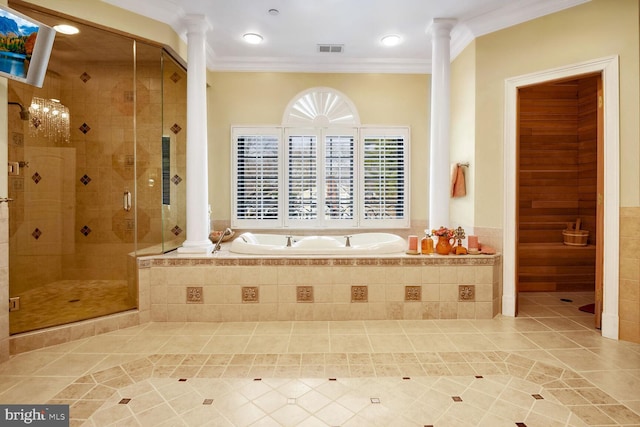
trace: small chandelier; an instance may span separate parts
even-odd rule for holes
[[[45,137],[55,142],[62,143],[69,143],[70,137],[69,125],[70,121],[69,109],[58,100],[54,99],[45,99],[37,97],[33,97],[29,110],[31,116],[29,124],[32,134]]]

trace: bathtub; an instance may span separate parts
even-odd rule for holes
[[[263,234],[245,232],[233,240],[229,249],[231,253],[261,255],[336,255],[341,256],[360,255],[400,254],[405,252],[407,243],[402,237],[388,233],[362,233],[350,235],[349,240],[350,246],[346,245],[347,239],[345,235],[325,236],[290,236],[291,246],[287,246],[287,235]]]

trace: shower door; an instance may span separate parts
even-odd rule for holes
[[[9,161],[20,165],[18,174],[9,176],[9,197],[14,200],[9,208],[9,291],[13,310],[9,315],[10,333],[14,334],[97,317],[137,308],[136,255],[141,247],[148,253],[162,253],[163,218],[161,174],[163,123],[163,48],[76,22],[81,31],[77,36],[57,37],[43,88],[37,88],[13,81],[9,82],[8,99],[28,108],[34,98],[56,99],[68,108],[70,115],[69,138],[65,139],[44,131],[44,125],[36,126],[32,116],[29,120],[21,119],[18,108],[9,107]],[[24,8],[22,12],[45,23],[54,24],[55,16]],[[181,126],[175,121],[174,131]],[[182,75],[172,77],[180,81]]]

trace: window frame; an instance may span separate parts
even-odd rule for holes
[[[410,131],[408,126],[335,126],[323,128],[318,127],[270,126],[231,126],[231,227],[242,229],[393,229],[410,227]],[[278,218],[273,220],[238,218],[237,206],[238,198],[238,143],[238,137],[243,136],[275,136],[278,140]],[[404,170],[403,193],[403,218],[385,218],[367,219],[363,216],[365,211],[364,188],[364,140],[370,136],[389,137],[403,137],[403,158]],[[345,219],[325,219],[326,165],[325,143],[327,137],[353,137],[353,218]],[[316,211],[317,217],[313,219],[303,219],[289,218],[289,143],[289,136],[315,136],[317,141],[315,166],[317,187],[316,199],[317,205]]]

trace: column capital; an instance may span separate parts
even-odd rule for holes
[[[184,28],[186,28],[187,34],[192,33],[199,33],[204,34],[212,28],[211,24],[205,15],[195,14],[187,14],[183,19]]]
[[[450,36],[450,32],[457,23],[457,19],[451,18],[434,18],[426,30],[427,34],[431,34],[435,37],[436,36]]]

